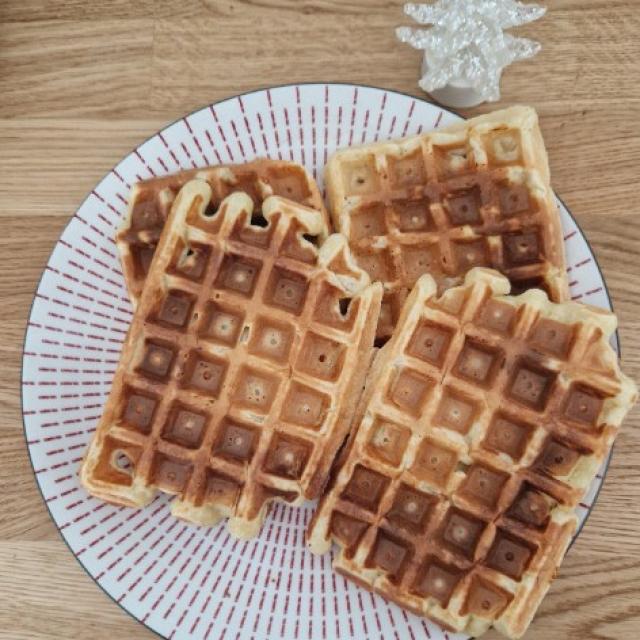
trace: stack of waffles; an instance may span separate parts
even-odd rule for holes
[[[144,506],[160,491],[174,495],[173,515],[206,527],[226,518],[230,533],[243,538],[256,536],[273,499],[295,504],[320,497],[308,534],[310,550],[322,554],[338,543],[334,568],[359,584],[453,630],[478,635],[493,626],[511,638],[522,636],[553,579],[576,527],[575,509],[609,450],[625,415],[636,399],[635,385],[622,373],[609,340],[617,325],[613,314],[569,301],[560,222],[550,185],[546,154],[534,110],[518,106],[432,133],[337,152],[326,167],[326,184],[334,235],[316,183],[300,165],[270,160],[185,172],[135,185],[127,218],[116,238],[135,311],[107,404],[81,469],[81,481],[93,495],[118,504]]]

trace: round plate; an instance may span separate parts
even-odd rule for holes
[[[223,525],[208,530],[187,525],[170,517],[168,496],[158,496],[150,507],[140,510],[115,507],[89,497],[78,483],[77,469],[106,399],[132,313],[112,236],[125,212],[129,188],[136,181],[182,169],[220,163],[238,163],[261,155],[303,163],[320,182],[328,155],[338,147],[413,134],[459,121],[459,116],[410,96],[370,87],[333,84],[306,84],[256,91],[208,106],[173,123],[130,153],[94,188],[70,221],[50,256],[34,299],[24,344],[22,392],[25,433],[36,478],[50,513],[73,554],[92,577],[121,606],[150,629],[167,638],[317,639],[451,638],[436,625],[415,616],[344,580],[331,571],[331,554],[316,558],[304,548],[304,532],[314,505],[296,509],[279,504],[272,509],[259,537],[246,543],[231,539]],[[590,247],[564,205],[560,203],[572,297],[610,310],[611,306],[605,284]],[[599,474],[577,513],[583,524],[603,479]]]

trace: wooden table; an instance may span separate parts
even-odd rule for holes
[[[0,316],[2,320],[0,400],[0,639],[149,638],[154,636],[113,603],[89,578],[68,551],[42,503],[26,453],[20,409],[19,380],[23,333],[36,283],[63,226],[95,183],[134,146],[170,121],[206,103],[258,87],[296,81],[329,80],[371,84],[421,95],[417,85],[420,54],[395,41],[393,27],[404,22],[399,0],[248,0],[241,2],[205,0],[170,2],[115,0],[5,0],[0,3],[0,195],[2,266],[0,278]],[[518,30],[544,43],[536,59],[510,67],[503,77],[501,103],[469,111],[469,115],[514,103],[530,104],[538,108],[550,156],[554,186],[576,216],[594,248],[604,272],[620,319],[625,369],[638,380],[640,372],[640,203],[640,15],[636,0],[555,0],[544,19]],[[607,479],[589,522],[568,557],[527,638],[538,639],[637,638],[640,619],[640,422],[637,409],[627,422],[617,444]]]

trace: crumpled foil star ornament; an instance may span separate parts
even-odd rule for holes
[[[514,61],[533,57],[542,48],[539,43],[526,38],[513,37],[503,30],[536,20],[546,13],[546,8],[535,4],[524,4],[515,0],[439,0],[432,5],[408,3],[404,8],[405,13],[420,24],[433,26],[428,29],[415,29],[400,26],[396,31],[397,37],[415,48],[424,50],[423,76],[418,84],[422,89],[431,93],[448,85],[471,88],[475,94],[475,102],[451,106],[470,106],[485,101],[497,101],[500,96],[499,84],[503,69]]]

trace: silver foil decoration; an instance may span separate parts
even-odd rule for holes
[[[439,0],[432,5],[407,3],[403,11],[421,25],[433,25],[427,29],[397,28],[396,33],[399,40],[424,51],[423,75],[418,84],[422,89],[431,93],[448,85],[470,88],[477,96],[476,104],[483,101],[497,101],[500,97],[500,80],[503,69],[514,61],[530,58],[537,54],[541,47],[538,42],[525,38],[514,37],[503,30],[536,20],[545,14],[547,8],[533,4],[525,4],[512,0]]]

